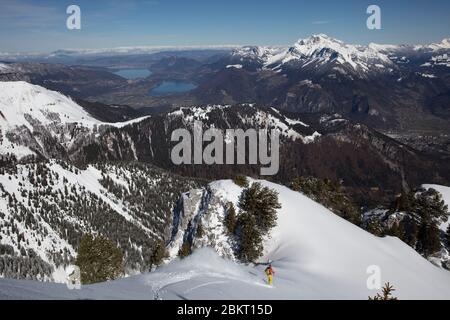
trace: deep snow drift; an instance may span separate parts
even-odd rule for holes
[[[278,213],[278,224],[272,233],[272,238],[265,242],[265,254],[261,261],[273,260],[273,265],[275,270],[274,287],[270,287],[265,284],[263,271],[266,265],[248,266],[240,265],[221,258],[210,248],[199,249],[184,260],[176,260],[152,273],[90,286],[83,286],[82,290],[68,290],[65,285],[11,280],[0,280],[0,298],[37,298],[42,299],[53,298],[89,299],[93,298],[114,299],[313,299],[366,299],[369,295],[373,296],[377,291],[367,289],[366,282],[369,275],[365,272],[370,265],[380,266],[382,283],[388,281],[396,287],[395,295],[402,299],[450,299],[450,273],[434,266],[401,241],[393,237],[379,238],[374,236],[335,215],[322,206],[304,196],[285,187],[262,180],[262,184],[279,191],[279,199],[282,206]],[[236,203],[241,189],[229,180],[213,182],[210,186],[212,190],[227,200]]]

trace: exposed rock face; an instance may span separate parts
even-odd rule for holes
[[[235,259],[235,239],[228,234],[224,224],[228,203],[225,201],[209,187],[200,189],[194,189],[182,195],[177,206],[174,211],[172,234],[168,247],[169,249],[170,258],[175,257],[183,245],[187,243],[192,250],[203,247],[213,247],[220,255],[229,259]]]

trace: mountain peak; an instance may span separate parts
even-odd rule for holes
[[[18,81],[14,82],[0,82],[0,110],[4,116],[0,122],[0,126],[7,126],[12,127],[24,125],[28,127],[30,126],[29,120],[32,118],[39,121],[44,125],[54,123],[58,118],[57,122],[66,123],[73,123],[82,122],[89,126],[98,122],[93,118],[81,107],[74,102],[69,98],[57,92],[49,90],[40,86],[31,84],[23,81]]]
[[[341,41],[327,35],[322,33],[318,33],[320,34],[314,34],[309,37],[305,39],[301,39],[298,41],[310,41],[314,42],[327,41],[341,42]]]
[[[440,47],[443,49],[450,49],[450,38],[444,38],[441,42],[436,45]]]

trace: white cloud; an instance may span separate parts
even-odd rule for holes
[[[312,24],[317,25],[328,24],[333,22],[329,20],[316,20],[318,21],[313,21]]]

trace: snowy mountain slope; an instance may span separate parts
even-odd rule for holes
[[[261,261],[272,260],[275,271],[274,288],[268,287],[264,281],[264,265],[244,266],[218,257],[213,250],[205,248],[196,250],[190,257],[182,260],[176,260],[152,273],[101,284],[83,287],[81,291],[65,289],[62,285],[51,285],[20,281],[0,280],[0,298],[63,298],[74,299],[85,298],[128,299],[133,298],[146,299],[366,299],[368,295],[373,295],[377,292],[367,289],[366,282],[369,275],[366,271],[369,266],[376,265],[380,267],[382,283],[388,281],[398,290],[394,293],[401,299],[450,299],[450,274],[434,266],[398,239],[390,237],[379,238],[370,234],[335,215],[325,208],[299,193],[282,186],[261,180],[264,185],[277,190],[282,208],[278,212],[278,225],[274,228],[271,238],[265,241],[265,253]],[[229,180],[212,182],[209,187],[214,194],[224,200],[236,203],[242,189]]]
[[[388,71],[395,66],[387,55],[383,52],[384,47],[374,45],[368,46],[349,45],[323,34],[318,34],[305,39],[300,39],[291,47],[284,49],[277,47],[245,47],[234,51],[232,55],[241,57],[244,59],[253,59],[262,63],[263,67],[276,70],[288,65],[297,66],[300,68],[319,68],[323,66],[328,66],[336,68],[343,67],[342,72],[356,72],[365,73],[369,71]]]
[[[433,43],[428,45],[420,45],[414,46],[414,49],[417,50],[429,50],[433,51],[446,50],[450,49],[450,38],[446,38],[441,41],[442,42],[437,43]]]
[[[17,278],[61,281],[61,272],[74,259],[80,238],[85,233],[101,234],[116,242],[126,254],[125,264],[128,273],[134,273],[149,269],[149,260],[155,241],[160,241],[168,237],[168,232],[172,217],[172,209],[180,193],[187,188],[198,186],[193,180],[178,177],[149,166],[133,164],[103,164],[91,165],[82,171],[61,161],[52,161],[45,163],[18,165],[13,169],[1,169],[0,174],[0,276]],[[29,258],[32,265],[25,265],[24,257]]]
[[[411,60],[430,60],[429,64],[436,60],[442,61],[448,59],[443,54],[450,50],[449,39],[445,39],[441,42],[427,45],[387,45],[371,43],[367,46],[347,44],[324,34],[316,34],[304,39],[298,40],[293,46],[285,48],[280,47],[254,46],[238,48],[232,52],[231,57],[236,61],[259,63],[262,69],[269,69],[277,71],[286,67],[292,67],[297,69],[308,70],[315,73],[333,70],[345,75],[349,74],[359,77],[382,73],[392,73],[400,65],[411,62]]]
[[[59,93],[34,85],[20,81],[17,82],[0,82],[0,111],[2,114],[2,127],[12,127],[25,125],[32,130],[32,121],[38,121],[43,125],[48,125],[57,122],[63,124],[80,122],[83,126],[91,127],[95,124],[100,123],[69,98]]]
[[[69,98],[57,92],[46,89],[40,86],[21,81],[14,82],[0,82],[0,155],[12,155],[19,159],[32,155],[39,155],[48,158],[54,158],[72,149],[80,149],[82,144],[91,140],[110,127],[121,128],[143,120],[148,117],[143,117],[125,122],[109,123],[98,121],[80,106]]]
[[[38,155],[47,158],[60,158],[64,156],[82,152],[83,147],[88,144],[98,142],[109,129],[123,129],[128,126],[141,123],[152,116],[146,116],[124,122],[110,123],[100,121],[94,118],[79,105],[67,97],[57,92],[24,82],[0,82],[0,155],[12,154],[18,159],[31,155]],[[288,117],[277,112],[271,112],[260,111],[252,105],[247,105],[245,118],[241,115],[240,121],[245,125],[263,127],[273,127],[278,129],[281,135],[294,141],[299,139],[305,143],[312,142],[321,135],[308,129],[306,124],[302,131],[295,127],[302,123],[297,119]],[[230,107],[225,105],[210,105],[205,107],[182,108],[168,115],[164,121],[182,121],[184,125],[192,125],[194,120],[204,121]],[[135,144],[138,137],[132,137],[128,130],[117,130],[109,137],[105,137],[106,148],[110,151],[115,148],[110,139],[121,139],[128,142],[128,153],[133,153],[136,160]],[[153,133],[145,132],[146,136]]]
[[[377,51],[370,47],[357,46],[345,44],[341,41],[331,38],[323,34],[314,35],[309,38],[300,40],[296,43],[283,54],[273,56],[267,60],[266,65],[277,68],[281,65],[289,63],[293,61],[302,63],[302,67],[306,67],[309,64],[321,65],[335,62],[340,65],[350,66],[355,71],[366,72],[375,67],[381,69],[394,66],[387,56]]]
[[[295,141],[300,141],[305,144],[313,142],[322,135],[318,132],[311,129],[309,125],[305,124],[296,117],[291,118],[282,114],[277,110],[273,108],[269,110],[260,110],[253,104],[243,104],[239,107],[243,108],[242,114],[236,114],[240,123],[239,127],[243,125],[255,128],[275,129],[279,132],[280,136]],[[231,105],[209,105],[205,107],[195,106],[187,108],[181,108],[168,114],[169,117],[178,117],[182,119],[183,123],[192,126],[195,121],[201,121],[207,124],[208,122],[213,121],[218,114],[222,114],[223,122],[229,122],[235,119],[231,118],[235,116],[231,110]],[[230,122],[226,124],[231,128]],[[213,126],[218,127],[215,123]],[[218,129],[227,129],[221,128]]]

